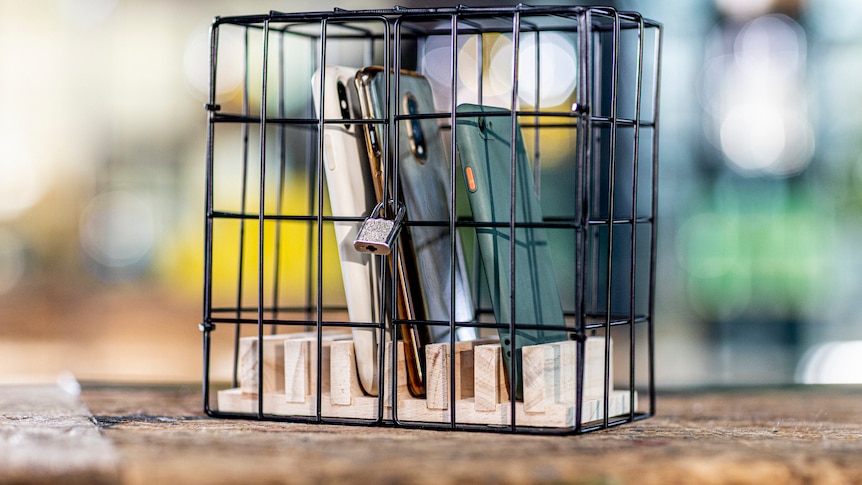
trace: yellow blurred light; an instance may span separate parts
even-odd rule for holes
[[[306,303],[308,285],[317,281],[313,276],[317,271],[317,227],[311,222],[281,222],[267,221],[264,226],[263,249],[264,294],[267,302],[271,300],[275,277],[278,271],[280,304],[297,305]],[[259,249],[259,225],[257,219],[248,219],[244,222],[243,237],[240,238],[241,221],[220,219],[213,222],[212,279],[214,301],[232,301],[240,287],[247,304],[256,303],[258,289]],[[202,234],[192,228],[172,240],[169,253],[160,257],[158,262],[160,269],[173,284],[190,292],[200,291],[203,273]],[[323,276],[324,300],[326,304],[344,304],[343,286],[333,225],[330,221],[323,225],[322,247],[323,257],[321,272]],[[282,206],[282,214],[308,214],[307,197],[302,186],[306,181],[291,176],[284,191]],[[267,201],[267,213],[276,214],[275,197]],[[240,245],[243,249],[242,262],[240,266]],[[324,213],[328,214],[328,204],[324,205]],[[277,236],[277,224],[280,224],[280,235]],[[243,275],[241,287],[239,280],[241,270]],[[308,248],[310,234],[312,247]],[[328,196],[324,193],[324,201],[328,201]],[[312,274],[308,273],[310,263]]]

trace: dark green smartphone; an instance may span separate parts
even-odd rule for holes
[[[514,148],[511,134],[512,116],[509,110],[470,104],[462,104],[457,107],[456,144],[476,228],[478,243],[497,324],[563,326],[565,321],[545,229],[541,227],[515,227],[514,277],[512,278],[510,223],[512,204],[516,223],[541,223],[543,219],[539,200],[535,191],[532,172],[517,121],[515,127]],[[569,334],[562,330],[516,329],[513,339],[508,327],[499,330],[506,371],[517,399],[522,399],[521,350],[523,346],[567,340]],[[510,374],[510,362],[514,354],[515,362],[514,380]],[[515,155],[514,174],[511,165],[512,149]],[[514,196],[511,191],[513,174],[515,191]],[[511,298],[515,298],[513,316]]]

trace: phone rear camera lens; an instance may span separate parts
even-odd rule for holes
[[[420,144],[424,144],[424,135],[422,129],[421,123],[417,120],[413,120],[412,124],[412,128],[413,136],[415,143]]]
[[[419,163],[425,163],[426,159],[426,144],[421,120],[414,118],[408,121],[408,128],[410,141],[413,154]],[[411,94],[407,94],[404,99],[404,105],[409,116],[414,116],[419,113],[417,101]]]
[[[342,119],[351,119],[350,113],[346,87],[341,81],[337,81],[337,93],[339,100],[339,104],[341,116]],[[351,125],[345,124],[345,129],[349,129]]]

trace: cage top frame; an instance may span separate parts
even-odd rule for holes
[[[331,21],[342,22],[362,20],[383,20],[392,21],[403,18],[408,18],[427,21],[455,16],[490,19],[503,16],[541,16],[545,18],[561,17],[574,17],[589,12],[595,20],[594,28],[613,28],[613,24],[618,22],[620,29],[654,28],[663,29],[662,23],[643,17],[640,13],[632,11],[623,11],[607,6],[567,6],[561,5],[533,6],[525,4],[513,6],[492,7],[459,5],[452,7],[408,7],[396,6],[391,9],[360,9],[352,10],[337,8],[330,11],[296,12],[285,12],[273,10],[265,14],[258,14],[227,16],[216,16],[213,21],[213,27],[226,24],[262,27],[264,23],[301,23]],[[538,26],[534,29],[547,29],[546,25]],[[433,33],[429,29],[425,34]],[[376,35],[384,35],[381,31]],[[436,34],[443,33],[436,30]]]

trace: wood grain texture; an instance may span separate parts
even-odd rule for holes
[[[316,369],[312,369],[311,357],[312,353],[311,346],[314,340],[310,339],[297,339],[295,340],[285,340],[284,345],[284,378],[285,400],[290,403],[304,403],[311,392],[312,385],[311,378]]]
[[[473,356],[474,360],[474,406],[477,411],[494,411],[499,403],[509,402],[509,396],[500,344],[488,344],[475,347]]]
[[[394,374],[397,379],[395,393],[399,399],[410,396],[407,384],[406,366],[405,368],[406,358],[403,345],[398,345],[395,360],[397,370]],[[386,342],[384,354],[384,402],[387,407],[391,407],[392,397],[392,380],[393,376],[392,359],[392,352],[393,346],[392,342]]]
[[[263,365],[261,370],[258,365],[259,357],[258,336],[241,337],[239,344],[239,372],[240,388],[249,398],[256,397],[259,388],[258,379],[262,375],[263,381],[263,393],[271,392],[293,396],[297,393],[295,388],[286,393],[285,386],[285,366],[288,362],[293,366],[302,366],[302,362],[295,360],[301,356],[285,356],[285,342],[289,340],[307,340],[316,341],[317,331],[269,335],[265,335],[263,341]],[[321,333],[324,342],[349,339],[351,334],[340,330],[327,330]],[[316,364],[316,347],[315,352],[308,355],[309,361],[307,365]],[[311,371],[311,383],[316,383],[316,366]],[[294,373],[299,369],[292,367],[290,372]]]
[[[862,386],[799,386],[763,388],[701,389],[659,393],[657,416],[603,431],[568,437],[503,435],[492,433],[452,433],[384,427],[365,427],[212,419],[203,416],[199,384],[184,386],[135,386],[85,385],[82,399],[119,456],[121,483],[389,483],[426,484],[474,483],[479,484],[543,483],[664,485],[674,483],[829,485],[862,483]],[[0,468],[0,482],[8,481],[9,469]]]
[[[524,407],[527,412],[536,413],[544,412],[546,403],[559,403],[572,404],[576,403],[577,387],[577,353],[579,344],[575,341],[564,341],[542,345],[526,346],[523,349],[524,394]],[[584,351],[583,396],[588,399],[602,399],[604,395],[605,369],[605,351],[606,339],[602,337],[588,337],[584,343]],[[614,390],[610,386],[609,393]]]
[[[436,409],[440,410],[448,408],[449,402],[449,367],[450,353],[448,344],[430,344],[425,346],[426,360],[426,407],[433,410]]]
[[[282,377],[285,382],[281,392],[275,391],[268,391],[264,393],[282,396],[288,403],[305,403],[309,401],[309,396],[316,395],[318,367],[317,356],[318,348],[316,338],[286,339],[283,344],[284,371]],[[329,351],[332,340],[322,340],[321,349],[322,356],[321,365],[325,365],[321,373],[321,388],[328,390],[330,385],[330,372],[328,364]],[[255,399],[256,395],[250,395],[243,390],[243,395],[247,398]]]
[[[239,376],[240,386],[244,393],[250,396],[256,396],[259,390],[259,378],[263,375],[263,392],[284,392],[284,361],[283,344],[285,339],[293,337],[289,335],[270,335],[263,338],[263,365],[259,367],[259,359],[258,336],[240,338],[239,347]]]
[[[605,371],[605,346],[609,346],[610,355],[613,356],[613,339],[606,339],[603,337],[588,337],[584,343],[585,351],[584,396],[602,396],[604,393]],[[608,361],[609,369],[609,375],[611,379],[609,383],[609,390],[613,391],[613,357]]]
[[[342,406],[351,406],[355,399],[365,397],[360,384],[356,365],[354,345],[352,341],[340,341],[331,343],[329,364],[330,368],[330,398],[333,405]]]
[[[455,399],[459,400],[474,397],[474,347],[477,342],[469,341],[467,342],[456,342],[454,356],[454,372],[450,367],[449,361],[451,357],[449,344],[430,344],[426,346],[426,404],[429,409],[448,409],[450,402],[449,396],[450,390],[450,377],[455,376]]]

